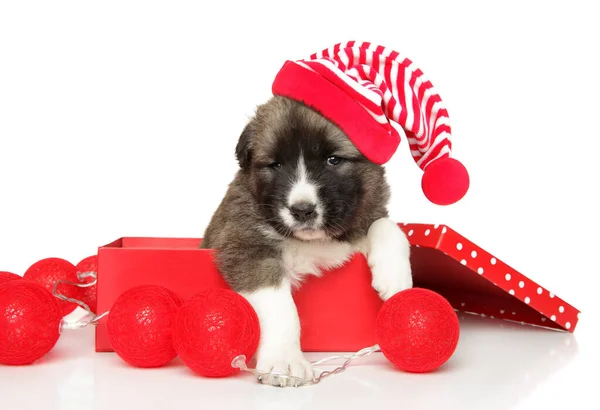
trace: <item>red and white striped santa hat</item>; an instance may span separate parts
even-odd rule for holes
[[[435,204],[446,205],[459,201],[466,193],[469,187],[469,176],[465,167],[455,159],[451,158],[451,130],[447,111],[431,83],[412,61],[391,49],[366,42],[351,42],[341,43],[312,55],[307,59],[286,62],[277,75],[272,86],[273,94],[287,97],[302,102],[319,112],[342,129],[361,153],[374,163],[383,164],[390,160],[400,143],[400,136],[392,121],[402,127],[407,137],[412,156],[417,164],[424,172],[422,179],[422,188],[426,197]]]

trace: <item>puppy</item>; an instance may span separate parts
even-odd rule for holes
[[[329,269],[342,266],[356,251],[365,254],[372,272],[372,285],[384,301],[396,293],[412,286],[408,239],[394,222],[388,219],[389,189],[383,168],[367,160],[355,147],[341,129],[312,109],[291,99],[276,96],[258,108],[255,115],[242,132],[235,151],[240,168],[206,229],[201,247],[215,249],[215,260],[219,270],[232,288],[246,298],[254,308],[260,320],[261,336],[256,358],[259,370],[283,372],[296,377],[312,379],[314,375],[312,367],[301,352],[299,319],[292,295],[293,288],[301,286],[304,275],[320,275]]]

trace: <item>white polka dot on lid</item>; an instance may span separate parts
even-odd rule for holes
[[[408,236],[412,236],[414,232],[412,229],[410,231],[409,229]]]
[[[467,265],[467,261],[464,259],[462,259],[461,262],[462,265]]]
[[[565,309],[564,306],[560,306],[559,308],[559,312],[562,313],[563,313]]]
[[[555,296],[553,293],[549,293],[549,297],[552,298],[556,297]]]
[[[430,229],[427,229],[425,232],[425,236],[428,236],[430,233],[431,232]]]
[[[496,258],[492,257],[490,260],[491,265],[495,265],[497,261]]]
[[[478,274],[482,275],[484,273],[484,269],[481,267],[479,267],[477,271],[478,273]]]
[[[556,321],[556,316],[554,315],[552,315],[551,318],[552,321]]]
[[[540,287],[538,287],[537,292],[540,296],[543,292],[543,289]]]
[[[477,253],[474,249],[471,253],[471,257],[474,258],[476,258],[477,257]]]
[[[571,324],[570,322],[566,322],[565,327],[567,328],[565,329],[569,329],[571,328]]]
[[[511,274],[509,273],[508,272],[505,276],[506,281],[510,281],[511,279]]]
[[[541,319],[542,322],[545,322],[546,320],[545,316],[544,318],[543,316]]]
[[[435,224],[434,227],[434,229],[438,229],[439,228],[439,224]]]
[[[529,297],[525,297],[525,299],[524,300],[526,304],[529,304],[530,302],[530,298]]]
[[[444,235],[447,231],[447,228],[445,227],[442,228],[442,232]]]
[[[506,312],[504,310],[500,310],[500,314],[504,314]]]
[[[510,295],[515,295],[515,291],[512,289],[510,289],[509,292]]]
[[[462,250],[463,246],[462,243],[458,242],[456,246],[457,250]]]
[[[524,281],[520,281],[519,283],[519,287],[522,288],[524,288],[525,284]]]

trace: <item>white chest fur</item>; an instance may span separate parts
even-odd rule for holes
[[[287,271],[291,282],[293,286],[299,285],[305,275],[319,275],[325,270],[339,267],[349,260],[354,253],[361,250],[359,245],[347,242],[327,241],[314,241],[308,242],[292,239],[286,239],[283,245],[282,259]]]

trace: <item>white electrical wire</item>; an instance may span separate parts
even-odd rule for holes
[[[293,376],[280,372],[269,372],[256,369],[248,368],[246,364],[246,357],[243,355],[237,356],[232,362],[232,367],[254,374],[260,383],[278,387],[298,387],[317,384],[324,378],[344,371],[349,365],[353,361],[359,358],[365,357],[381,350],[377,344],[363,349],[351,355],[339,356],[341,355],[327,357],[311,363],[314,367],[320,365],[337,360],[344,359],[344,363],[332,370],[328,371],[315,368],[316,371],[320,371],[319,375],[311,379],[306,379]]]
[[[52,290],[52,294],[59,299],[68,302],[75,303],[84,309],[87,313],[84,317],[75,322],[69,322],[62,319],[59,329],[62,334],[62,330],[71,330],[80,329],[90,325],[97,325],[100,319],[108,315],[109,311],[103,313],[98,315],[91,311],[90,307],[82,301],[68,297],[58,292],[58,285],[63,284],[84,288],[95,286],[97,282],[96,272],[91,271],[87,272],[78,272],[77,274],[79,281],[91,277],[94,279],[87,283],[82,283],[63,280],[57,280],[54,285]]]

